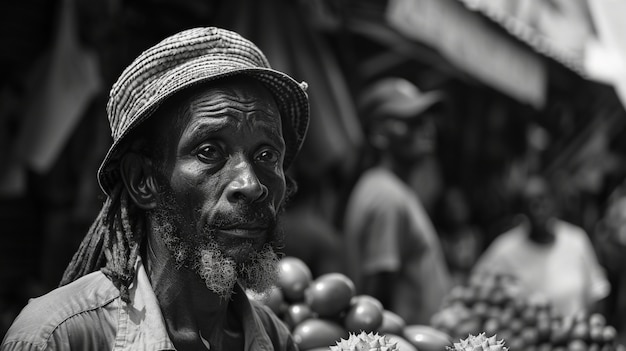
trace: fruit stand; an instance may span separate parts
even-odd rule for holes
[[[467,284],[454,287],[448,294],[442,307],[432,318],[430,325],[407,325],[403,319],[392,311],[386,310],[376,298],[366,295],[357,295],[352,281],[342,273],[327,273],[315,278],[303,260],[293,257],[284,257],[279,264],[279,277],[276,285],[267,295],[257,296],[250,292],[249,296],[264,303],[289,327],[300,350],[332,350],[360,349],[358,345],[370,345],[368,349],[412,351],[481,350],[545,351],[563,351],[576,350],[601,351],[626,350],[623,346],[616,343],[616,329],[608,324],[601,314],[581,314],[570,317],[561,317],[545,298],[525,292],[517,284],[513,277],[502,275],[488,275],[472,277]]]

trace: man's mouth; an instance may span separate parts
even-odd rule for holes
[[[217,232],[226,235],[233,236],[245,239],[257,239],[266,235],[268,230],[267,226],[259,224],[243,224],[239,225],[234,225],[217,229]]]

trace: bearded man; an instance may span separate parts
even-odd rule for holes
[[[298,83],[288,76],[271,68],[262,52],[252,43],[235,33],[217,28],[195,28],[173,35],[145,51],[123,72],[111,91],[107,110],[114,142],[99,170],[98,179],[107,197],[102,209],[65,272],[60,287],[28,304],[14,322],[3,341],[2,350],[85,350],[89,349],[138,350],[297,350],[286,326],[264,306],[247,298],[246,288],[261,294],[272,286],[276,275],[277,249],[282,244],[277,229],[277,217],[294,185],[284,174],[301,147],[308,124],[308,102],[305,83]]]

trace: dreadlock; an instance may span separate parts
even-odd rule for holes
[[[112,191],[79,247],[65,271],[59,286],[65,285],[85,275],[100,269],[113,283],[120,290],[122,301],[130,302],[129,288],[134,278],[134,266],[140,250],[141,242],[145,234],[145,225],[138,215],[139,210],[129,198],[126,188],[119,183]]]

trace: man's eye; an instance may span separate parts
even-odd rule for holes
[[[273,150],[269,149],[265,149],[263,150],[257,154],[256,159],[262,162],[274,164],[278,162],[280,156],[279,153]]]
[[[218,146],[211,144],[206,144],[199,148],[197,154],[198,159],[203,162],[215,162],[219,161],[223,159],[223,154],[221,150]]]

